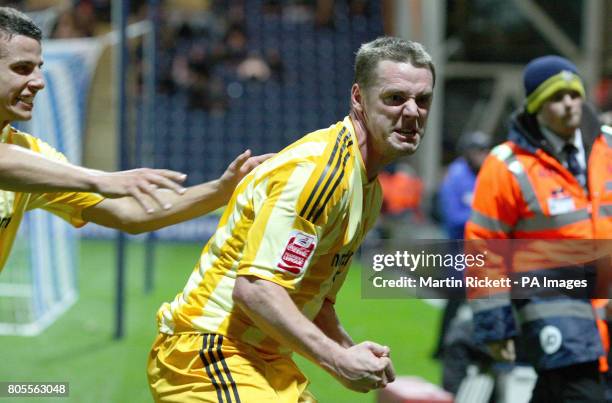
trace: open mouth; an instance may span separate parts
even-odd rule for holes
[[[32,97],[18,97],[17,99],[17,103],[22,105],[29,109],[31,109],[33,108],[33,104],[34,98]]]
[[[413,139],[417,137],[418,131],[416,130],[395,130],[394,132],[404,141],[414,140]]]

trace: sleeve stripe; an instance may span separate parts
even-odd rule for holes
[[[324,209],[335,190],[340,183],[344,175],[346,164],[350,155],[351,154],[347,151],[344,156],[342,163],[342,169],[337,179],[332,188],[328,193],[326,198],[324,202],[316,214],[312,221],[314,224],[317,220],[324,210]],[[349,142],[349,146],[352,145],[352,141]]]
[[[321,192],[312,206],[312,209],[306,218],[308,220],[312,222],[316,221],[325,206],[325,205],[333,193],[339,181],[329,190],[330,185],[340,173],[340,179],[343,175],[347,157],[349,154],[347,147],[351,145],[350,133],[347,133],[342,140],[342,147],[333,170],[329,176]],[[325,203],[321,205],[321,200],[325,199]],[[341,170],[339,170],[341,163],[343,165]]]
[[[518,311],[518,315],[522,319],[523,323],[532,321],[548,319],[554,317],[568,317],[585,319],[590,320],[594,320],[594,314],[592,305],[587,302],[589,301],[577,300],[554,300],[541,303],[534,303],[526,305]]]
[[[533,216],[533,217],[522,219],[516,224],[515,231],[540,231],[553,230],[583,221],[590,221],[592,217],[588,210],[586,208],[580,209],[567,213],[550,216],[542,214]]]
[[[314,197],[326,174],[329,168],[335,157],[336,152],[337,152],[340,141],[342,135],[346,129],[344,127],[336,139],[335,145],[331,155],[322,174],[319,178],[313,190],[309,196],[304,206],[300,212],[299,216],[305,217],[305,214],[308,209],[310,203]]]
[[[490,231],[508,233],[512,232],[512,227],[500,220],[486,216],[483,214],[475,210],[471,211],[470,221],[473,223]]]
[[[612,205],[600,205],[599,209],[599,213],[600,217],[612,217]]]
[[[469,304],[474,314],[504,307],[509,306],[511,302],[509,292],[499,292],[501,293],[496,293],[494,297],[489,295],[485,296],[484,298],[474,299],[470,299]]]
[[[328,161],[312,192],[311,193],[299,214],[301,216],[305,218],[308,210],[309,210],[310,204],[313,200],[329,170],[335,158],[343,136],[348,132],[344,126],[338,135],[332,152]]]

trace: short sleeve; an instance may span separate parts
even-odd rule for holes
[[[87,208],[97,204],[102,201],[104,197],[95,193],[75,192],[54,192],[52,193],[33,193],[27,206],[27,210],[42,208],[58,216],[76,227],[80,227],[86,224],[82,217],[82,211]],[[64,155],[45,142],[32,136],[21,134],[16,140],[16,144],[26,147],[46,157],[57,161],[66,162],[68,161]]]
[[[87,223],[82,217],[83,210],[87,208],[96,205],[105,198],[95,193],[73,192],[58,192],[56,193],[45,193],[33,195],[33,197],[28,205],[27,209],[30,210],[37,208],[41,208],[50,212],[58,216],[76,227],[81,227]]]

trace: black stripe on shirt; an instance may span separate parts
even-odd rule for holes
[[[352,145],[352,142],[348,136],[343,139],[342,147],[332,173],[328,178],[321,192],[313,205],[313,209],[306,218],[313,224],[320,215],[320,211],[324,208],[331,195],[335,189],[333,186],[328,193],[329,186],[338,176],[342,177],[346,166],[346,161],[349,154],[348,146]],[[321,204],[321,200],[326,200],[325,203]],[[339,169],[341,164],[343,169]]]
[[[341,182],[344,175],[347,162],[351,154],[347,151],[344,156],[342,163],[342,169],[336,181],[331,189],[328,193],[326,198],[315,215],[312,221],[313,223],[316,222],[324,210],[335,190]],[[349,146],[353,143],[351,142]]]
[[[301,211],[299,215],[302,217],[305,217],[311,202],[313,199],[331,166],[332,165],[339,146],[343,136],[346,131],[346,127],[343,127],[336,138],[335,144],[329,159],[313,190],[309,196]]]

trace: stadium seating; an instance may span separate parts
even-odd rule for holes
[[[274,49],[279,52],[284,67],[280,78],[270,78],[267,82],[241,81],[231,74],[224,73],[223,80],[226,89],[230,88],[229,107],[224,113],[191,109],[184,94],[163,95],[158,98],[156,118],[157,138],[155,165],[188,172],[191,184],[220,175],[230,160],[245,148],[250,148],[256,153],[278,151],[307,132],[329,125],[343,118],[348,111],[348,98],[352,81],[354,53],[362,42],[373,39],[383,33],[378,0],[369,3],[367,16],[350,15],[346,2],[337,0],[333,27],[316,27],[314,21],[289,19],[280,14],[265,14],[260,0],[245,0],[248,50],[264,54],[267,49]]]

